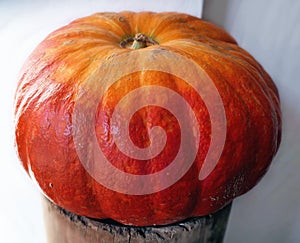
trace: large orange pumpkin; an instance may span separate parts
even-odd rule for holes
[[[77,214],[100,219],[111,218],[122,223],[140,226],[172,223],[189,217],[205,215],[216,211],[253,187],[266,172],[280,144],[281,119],[278,92],[270,77],[251,55],[237,45],[236,41],[221,28],[195,17],[180,13],[122,12],[118,13],[99,13],[79,19],[53,32],[34,50],[22,69],[15,99],[16,143],[19,156],[25,169],[50,200],[62,207]],[[179,113],[183,104],[188,104],[188,113]],[[135,153],[126,150],[126,146],[149,154]],[[122,133],[125,128],[128,132],[129,139]],[[122,99],[131,94],[133,99]],[[179,96],[185,101],[178,101]]]

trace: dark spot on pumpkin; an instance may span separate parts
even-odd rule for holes
[[[49,187],[52,188],[53,188],[53,183],[49,183]]]

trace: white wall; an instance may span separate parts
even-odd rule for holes
[[[300,176],[300,128],[300,81],[296,72],[300,69],[300,0],[206,0],[204,18],[221,25],[231,33],[243,47],[252,53],[263,65],[272,76],[278,87],[281,95],[284,127],[282,144],[278,154],[266,176],[252,191],[234,201],[225,243],[300,242]],[[74,18],[98,11],[129,9],[140,10],[176,10],[197,15],[201,14],[201,5],[195,0],[156,0],[156,5],[153,1],[127,0],[124,8],[124,0],[114,0],[114,5],[108,0],[68,0],[64,1],[46,0],[41,1],[33,0],[23,0],[16,1],[0,0],[0,121],[0,151],[1,155],[0,168],[0,242],[18,243],[22,242],[39,243],[45,242],[43,222],[39,200],[39,193],[20,167],[13,148],[12,129],[12,100],[17,74],[26,57],[32,50],[49,32]]]
[[[279,88],[283,118],[283,137],[281,147],[268,173],[258,185],[250,192],[234,201],[226,237],[226,243],[262,243],[300,242],[300,111],[300,80],[298,72],[300,71],[300,1],[296,0],[205,0],[203,17],[225,28],[236,38],[240,45],[251,53],[266,69],[270,74]]]

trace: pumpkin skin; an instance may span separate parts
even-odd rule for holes
[[[77,214],[99,219],[110,218],[124,224],[140,226],[170,224],[190,217],[210,214],[225,206],[236,197],[246,192],[256,185],[266,172],[279,147],[281,135],[281,117],[278,92],[272,80],[262,67],[251,55],[241,48],[231,36],[219,27],[192,16],[180,13],[123,12],[119,13],[99,13],[76,20],[50,34],[32,53],[22,68],[15,98],[15,136],[18,155],[26,171],[38,184],[44,194],[57,205]],[[226,116],[226,139],[222,153],[214,170],[203,181],[197,178],[211,142],[211,128],[208,111],[205,103],[195,90],[179,78],[167,73],[156,71],[135,72],[120,78],[102,98],[95,114],[95,130],[99,145],[112,164],[118,169],[134,174],[147,174],[159,171],[171,163],[180,143],[180,127],[173,116],[167,111],[158,107],[151,107],[137,111],[130,121],[130,136],[136,146],[143,148],[149,146],[148,128],[155,125],[161,126],[167,133],[167,142],[163,153],[157,157],[144,163],[128,158],[121,153],[112,141],[110,132],[111,128],[110,119],[115,106],[123,96],[139,87],[154,84],[170,88],[182,96],[191,106],[199,123],[200,141],[198,152],[193,163],[185,175],[171,186],[158,192],[142,195],[132,195],[111,190],[96,181],[84,167],[78,156],[72,131],[74,130],[72,117],[81,88],[95,72],[105,60],[133,52],[142,53],[136,61],[143,64],[144,58],[143,53],[146,49],[152,53],[168,52],[175,53],[193,61],[206,73],[213,82],[218,91],[223,103]],[[140,32],[152,38],[157,44],[136,50],[124,48],[119,43]],[[88,126],[86,118],[78,121],[84,127]],[[89,106],[89,100],[82,104],[82,109]],[[98,79],[101,85],[101,74]]]

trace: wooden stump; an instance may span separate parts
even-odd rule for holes
[[[113,243],[111,242],[122,243],[128,242],[132,243],[153,242],[171,242],[190,243],[194,242],[201,243],[218,243],[222,242],[224,236],[231,207],[231,204],[225,207],[216,213],[202,217],[195,217],[175,224],[164,226],[152,226],[142,227],[126,226],[110,220],[96,220],[76,215],[61,208],[55,205],[45,198],[43,200],[45,221],[48,243]]]

